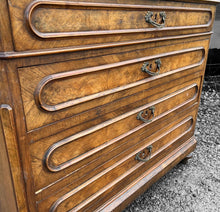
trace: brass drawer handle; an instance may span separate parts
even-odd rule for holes
[[[148,111],[150,110],[151,113],[153,117],[150,119],[146,119],[142,117],[143,113],[144,113],[144,111],[140,111],[137,116],[137,119],[142,121],[146,123],[151,122],[154,117],[155,108],[156,107],[152,106],[147,110],[145,112],[146,113],[144,114],[149,116]]]
[[[160,17],[161,18],[157,18],[157,13],[154,15],[155,14],[151,11],[148,11],[146,15],[145,14],[145,19],[147,23],[149,23],[156,27],[161,28],[165,26],[166,14],[165,12],[161,12],[159,13]],[[153,15],[155,16],[154,17],[155,21],[152,20]],[[160,23],[157,23],[158,22]]]
[[[147,73],[152,76],[155,76],[159,74],[160,73],[160,69],[161,65],[162,64],[160,59],[157,59],[156,61],[155,59],[156,69],[158,71],[154,72],[150,71],[152,70],[152,64],[149,64],[149,62],[145,62],[142,67],[141,70],[146,73]],[[146,67],[150,66],[149,67],[149,68]]]
[[[151,154],[153,146],[151,145],[149,145],[149,146],[145,148],[145,149],[141,151],[136,154],[135,159],[139,161],[146,162],[149,160],[150,160],[151,156]],[[148,157],[146,152],[147,150],[149,154],[148,153]]]

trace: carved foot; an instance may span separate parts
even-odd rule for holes
[[[193,158],[192,157],[191,153],[190,155],[189,155],[182,160],[181,159],[180,163],[185,164],[187,164],[189,159]]]

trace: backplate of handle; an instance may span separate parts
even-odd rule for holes
[[[145,112],[144,110],[139,112],[137,116],[137,119],[143,121],[145,123],[151,122],[154,117],[155,108],[156,107],[153,106],[149,107]],[[147,119],[143,118],[143,114],[145,113],[145,115],[148,115],[148,111],[150,111],[150,113],[151,113],[153,117],[151,119]]]
[[[155,15],[154,14],[152,11],[148,11],[146,15],[145,14],[145,19],[147,23],[149,23],[154,26],[158,28],[161,28],[165,26],[166,14],[165,12],[160,12],[159,15],[160,16],[158,19],[157,14],[156,12]],[[154,20],[152,19],[153,17],[154,16]],[[159,23],[156,22],[159,20]]]
[[[159,74],[160,73],[160,69],[162,64],[160,59],[156,59],[158,60],[155,60],[156,67],[156,71],[154,72],[150,71],[152,70],[152,64],[148,63],[150,62],[145,62],[142,67],[141,70],[146,73],[147,73],[152,76],[155,76]]]
[[[136,154],[135,159],[139,161],[146,162],[149,160],[150,160],[151,156],[151,154],[153,146],[151,145],[149,145],[149,146],[145,148],[145,149],[141,151]],[[147,150],[148,154],[144,152],[146,152]]]

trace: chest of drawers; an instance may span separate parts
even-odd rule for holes
[[[0,0],[1,5],[0,32],[0,84],[1,88],[0,105],[0,211],[37,211],[41,212],[70,211],[120,211],[135,198],[195,149],[196,141],[193,135],[195,126],[210,39],[217,1],[183,0],[179,1],[121,0],[81,0],[77,1],[51,0]]]

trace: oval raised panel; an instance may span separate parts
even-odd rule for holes
[[[137,166],[137,162],[133,159],[135,154],[143,148],[147,147],[150,143],[151,144],[156,147],[156,151],[152,153],[152,160],[156,158],[160,153],[170,146],[175,143],[184,136],[191,131],[194,124],[194,119],[192,116],[188,116],[188,117],[181,121],[177,124],[173,126],[170,130],[166,131],[158,137],[155,138],[148,143],[133,152],[109,168],[100,173],[99,175],[89,179],[88,181],[73,189],[68,191],[63,195],[58,198],[50,207],[51,212],[60,210],[61,211],[67,210],[74,211],[83,210],[84,207],[93,201],[99,196],[104,195],[106,191],[111,191],[111,188],[117,185],[117,182],[127,178],[129,178],[130,174],[135,172],[143,163],[139,163]],[[91,183],[94,189],[88,190],[87,196],[90,195],[87,200],[85,196],[81,197],[80,195]],[[97,190],[99,189],[95,188],[99,186],[102,185],[102,190]],[[109,175],[115,176],[113,181],[112,178],[108,178]],[[126,168],[120,167],[123,163]],[[116,171],[120,173],[120,175],[116,174],[115,175]],[[100,180],[105,177],[105,180]],[[128,184],[129,180],[125,182]],[[110,184],[109,180],[112,180]],[[162,148],[161,143],[163,143]]]
[[[176,51],[170,52],[157,55],[144,57],[105,65],[87,68],[60,73],[49,75],[43,78],[39,83],[35,91],[35,101],[38,106],[46,111],[58,111],[85,102],[112,94],[144,84],[153,78],[155,79],[192,68],[197,67],[203,63],[205,51],[204,46]],[[157,59],[157,57],[161,59],[163,65],[161,67],[160,75],[150,77],[143,73],[141,73],[141,68],[144,62]]]
[[[202,28],[207,27],[211,24],[212,14],[211,9],[183,7],[161,6],[142,5],[120,4],[97,3],[83,2],[56,1],[34,1],[26,8],[26,20],[32,32],[39,37],[44,38],[57,38],[79,36],[104,35],[147,32],[154,31],[156,28],[145,22],[145,16],[149,10],[157,12],[165,11],[167,17],[165,27],[158,30],[178,30]]]
[[[136,114],[142,110],[147,108],[150,106],[155,105],[155,109],[156,117],[152,120],[156,120],[166,115],[168,111],[176,109],[181,106],[187,104],[195,99],[198,94],[198,84],[193,84],[175,92],[151,103],[140,107],[134,110],[117,117],[101,124],[66,138],[55,143],[46,151],[45,156],[45,164],[48,169],[53,172],[57,172],[67,168],[80,161],[100,151],[132,133],[134,133],[133,129],[128,132],[123,132],[123,134],[113,135],[108,135],[108,127],[111,127],[111,131],[118,127],[119,123],[123,125],[123,123],[129,120],[134,122],[136,118]],[[142,128],[149,123],[140,124],[140,126],[136,126],[137,129]],[[96,136],[95,132],[103,135],[105,134],[104,138],[102,137]],[[85,140],[81,139],[87,136]],[[85,145],[87,148],[85,153]]]

